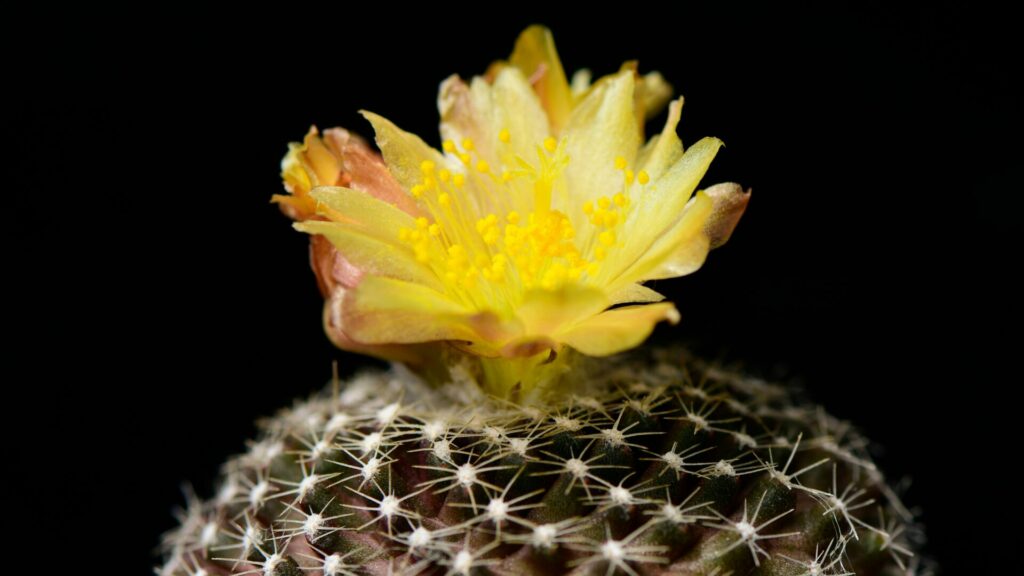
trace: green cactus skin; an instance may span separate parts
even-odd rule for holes
[[[806,576],[931,574],[915,555],[922,533],[868,456],[864,438],[819,408],[796,405],[787,389],[703,363],[676,348],[592,362],[584,391],[543,406],[520,407],[483,397],[467,382],[432,389],[401,368],[365,373],[264,423],[263,438],[225,465],[219,493],[210,502],[191,501],[178,528],[165,537],[165,564],[156,571],[160,576],[429,574],[458,575],[727,575]]]

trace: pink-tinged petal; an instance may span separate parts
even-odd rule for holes
[[[749,201],[751,192],[742,188],[738,183],[720,183],[707,188],[704,192],[713,202],[713,207],[710,215],[705,224],[704,230],[709,239],[711,248],[716,248],[726,243],[729,239],[745,210]]]
[[[635,347],[648,337],[658,322],[667,321],[675,325],[679,320],[679,313],[671,302],[616,308],[591,317],[559,335],[557,339],[582,353],[591,356],[606,356]]]
[[[338,253],[333,244],[325,237],[313,234],[310,238],[310,263],[316,277],[319,289],[324,298],[329,297],[338,287],[351,288],[361,279],[363,272]]]
[[[325,332],[332,343],[340,349],[356,353],[365,354],[387,360],[403,362],[414,365],[425,364],[439,354],[436,343],[410,345],[411,344],[385,344],[375,345],[362,343],[351,338],[345,331],[343,307],[347,290],[341,287],[336,287],[325,302],[323,313],[323,324]]]
[[[383,158],[380,154],[368,146],[365,140],[340,127],[324,130],[323,139],[327,146],[336,152],[341,159],[343,167],[348,176],[346,186],[367,193],[376,198],[391,204],[412,215],[419,215],[414,201],[409,196],[388,170]]]

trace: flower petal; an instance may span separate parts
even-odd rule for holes
[[[422,173],[420,167],[423,160],[429,160],[440,166],[444,164],[443,156],[439,152],[428,145],[416,135],[403,131],[390,121],[374,113],[363,110],[361,114],[371,123],[375,131],[375,140],[381,151],[391,173],[395,178],[405,189],[409,190],[420,181]]]
[[[680,220],[688,201],[722,144],[720,140],[713,138],[704,138],[689,148],[661,177],[654,181],[635,200],[635,209],[624,224],[623,246],[612,253],[607,266],[602,268],[601,277],[608,283],[640,260],[646,258],[653,251],[655,242],[664,237]],[[635,282],[638,278],[627,275],[628,282]]]
[[[665,172],[683,156],[683,145],[676,132],[684,101],[681,96],[670,104],[666,122],[661,133],[655,136],[643,147],[638,155],[637,162],[638,169],[646,172],[652,180],[658,180]]]
[[[565,129],[566,150],[570,159],[565,170],[569,188],[572,192],[572,202],[565,206],[567,214],[577,220],[573,224],[582,230],[585,220],[580,208],[585,201],[613,195],[622,187],[622,174],[616,169],[616,159],[622,157],[629,166],[633,163],[640,143],[633,98],[634,74],[628,70],[601,79],[584,99],[574,109]]]
[[[613,286],[649,280],[682,276],[696,271],[703,263],[710,248],[710,242],[704,231],[706,223],[712,211],[713,202],[705,193],[699,192],[688,205],[682,215],[665,234],[655,240],[636,262],[613,281]]]
[[[310,239],[310,263],[315,275],[320,291],[324,298],[330,297],[338,287],[349,288],[355,285],[363,275],[363,271],[355,266],[342,256],[328,239],[320,235],[312,235]]]
[[[415,215],[416,205],[390,173],[381,155],[367,145],[363,139],[341,128],[334,128],[323,131],[323,142],[338,154],[350,181],[344,185],[350,188],[364,192]]]
[[[709,239],[711,248],[716,248],[726,243],[729,239],[745,210],[750,198],[750,190],[744,191],[740,185],[735,183],[722,183],[711,186],[704,191],[713,202],[713,209],[705,225],[705,233]]]
[[[347,188],[334,186],[321,186],[314,189],[310,194],[314,199],[331,209],[328,214],[334,219],[340,218],[339,222],[345,223],[357,228],[364,233],[388,241],[393,240],[401,228],[414,228],[416,224],[415,219],[407,213],[387,202],[373,197],[363,192]]]
[[[521,305],[516,313],[523,323],[526,336],[551,336],[567,326],[571,326],[580,320],[595,315],[610,305],[608,298],[602,290],[577,284],[565,284],[552,290],[537,289],[527,292]]]
[[[481,314],[454,301],[442,293],[423,285],[390,278],[366,275],[356,287],[348,291],[343,308],[345,332],[356,341],[366,344],[409,343],[449,340],[479,341],[482,337],[474,325],[481,325]]]
[[[345,331],[343,308],[347,291],[343,288],[338,288],[333,291],[323,307],[323,324],[325,332],[332,343],[340,349],[393,361],[398,361],[416,365],[423,364],[437,355],[438,351],[434,349],[435,344],[421,344],[417,345],[401,344],[385,344],[377,345],[365,344],[352,339]]]
[[[657,322],[666,320],[673,324],[679,322],[679,314],[672,303],[664,302],[655,304],[622,307],[606,311],[579,323],[559,336],[559,340],[582,353],[591,356],[606,356],[635,347],[649,336]]]
[[[573,99],[565,72],[558,56],[551,31],[545,27],[533,24],[519,35],[512,54],[509,59],[510,63],[521,71],[523,75],[531,80],[550,121],[552,131],[558,133],[567,122],[573,107]]]
[[[540,102],[521,71],[512,67],[505,67],[498,72],[492,84],[478,77],[469,86],[457,77],[451,77],[442,83],[438,104],[442,116],[441,127],[442,138],[460,144],[467,138],[473,140],[476,154],[494,167],[497,174],[501,168],[518,169],[517,158],[534,158],[536,148],[549,134],[548,121]],[[532,201],[532,194],[524,183],[520,195]],[[516,210],[524,210],[531,207],[517,204]],[[520,188],[516,182],[508,182],[512,189]],[[501,139],[503,131],[507,138]]]
[[[293,224],[295,228],[304,232],[323,235],[333,244],[349,263],[367,274],[386,276],[441,289],[443,285],[431,269],[417,261],[413,253],[407,246],[385,240],[342,223],[310,220]]]
[[[654,290],[641,284],[635,283],[629,284],[622,288],[611,294],[609,299],[611,305],[631,303],[644,303],[659,302],[665,299],[665,296]]]

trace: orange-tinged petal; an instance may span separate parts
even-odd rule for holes
[[[674,324],[679,321],[679,314],[672,303],[662,303],[622,307],[606,311],[581,322],[557,336],[559,340],[582,353],[591,356],[606,356],[635,347],[648,337],[657,323],[664,320]]]

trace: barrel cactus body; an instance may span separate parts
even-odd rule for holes
[[[266,421],[262,438],[225,465],[220,488],[213,500],[191,502],[180,528],[168,535],[162,576],[233,575],[486,574],[871,575],[918,574],[913,521],[866,452],[866,441],[849,426],[813,406],[797,404],[784,388],[699,362],[681,349],[590,362],[585,385],[573,394],[542,405],[518,406],[488,399],[467,385],[430,386],[403,369],[365,373]]]

